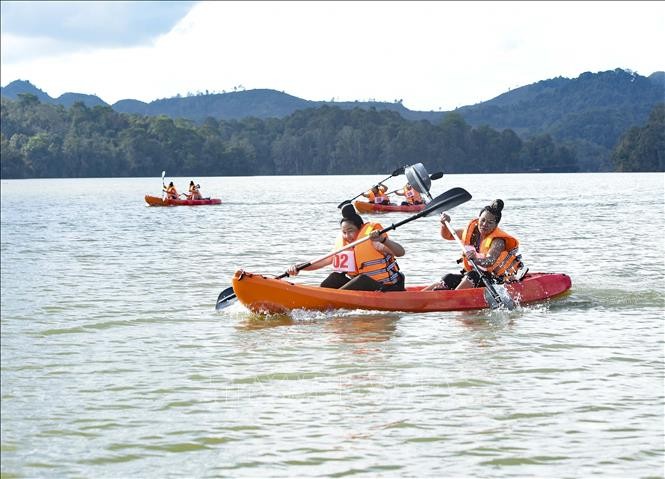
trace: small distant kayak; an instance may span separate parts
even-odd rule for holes
[[[297,284],[239,270],[235,274],[232,281],[233,290],[239,301],[250,310],[257,313],[286,313],[294,309],[316,310],[321,311],[336,309],[352,309],[391,311],[421,312],[458,311],[464,310],[483,309],[490,307],[485,295],[485,288],[473,288],[461,290],[449,290],[421,291],[425,286],[412,286],[401,292],[376,292],[333,289],[310,285]],[[545,300],[565,293],[571,286],[571,278],[565,274],[553,273],[529,273],[519,282],[505,284],[506,289],[511,298],[522,304]]]
[[[418,212],[423,210],[427,205],[423,203],[415,205],[377,204],[364,201],[355,201],[354,206],[359,213],[384,212]]]
[[[184,199],[164,199],[160,197],[148,195],[145,195],[145,199],[146,203],[150,206],[183,206],[206,205],[214,205],[222,203],[221,199],[215,198],[209,198],[196,200]]]

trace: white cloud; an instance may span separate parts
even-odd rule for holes
[[[5,41],[8,37],[3,30],[2,85],[17,78],[26,79],[55,97],[67,90],[96,94],[111,103],[127,97],[146,101],[199,91],[230,91],[235,86],[276,89],[310,100],[403,100],[406,107],[418,110],[445,110],[490,99],[507,90],[556,76],[577,77],[581,72],[629,68],[645,75],[664,68],[661,50],[665,40],[665,2],[254,2],[199,2],[171,31],[155,39],[150,46],[55,55],[35,61],[11,62],[12,54],[5,56]]]

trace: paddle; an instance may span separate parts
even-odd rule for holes
[[[439,179],[443,176],[443,172],[439,172],[429,175],[430,180],[435,180]],[[396,192],[401,190],[404,188],[399,188],[397,189],[392,191],[385,194],[387,195],[396,193]]]
[[[166,189],[164,181],[165,176],[165,172],[163,169],[162,173],[162,177],[163,191],[163,195],[161,196],[164,196],[164,193]]]
[[[485,297],[489,305],[493,309],[503,306],[509,310],[513,310],[516,306],[512,298],[511,298],[503,285],[494,285],[480,270],[476,263],[473,260],[466,258],[481,279],[485,286]],[[449,223],[450,222],[443,222],[462,250],[463,254],[466,254],[466,248],[454,229]]]
[[[471,196],[467,191],[462,188],[457,187],[449,190],[438,196],[431,201],[425,209],[397,223],[391,225],[379,231],[379,235],[395,229],[405,224],[440,210],[447,210],[455,207],[470,200]],[[297,270],[299,271],[311,265],[335,255],[343,251],[354,247],[370,239],[370,237],[366,236],[347,245],[340,249],[308,262],[297,266]],[[221,292],[217,299],[215,310],[220,310],[226,308],[236,297],[232,287],[228,287]],[[286,272],[274,278],[281,279],[290,275]]]
[[[386,181],[392,177],[397,176],[404,174],[405,168],[406,167],[400,167],[396,169],[390,175],[375,185],[377,187],[385,181]],[[364,193],[364,191],[353,198],[349,200],[346,200],[341,203],[336,207],[338,208],[342,208],[345,204],[349,204]]]

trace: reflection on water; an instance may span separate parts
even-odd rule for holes
[[[395,333],[400,316],[397,314],[379,314],[361,314],[338,317],[336,317],[326,323],[326,328],[339,336],[340,341],[347,343],[381,342],[389,340]]]
[[[338,335],[340,341],[347,343],[381,342],[389,340],[396,331],[397,323],[401,316],[396,313],[357,313],[341,311],[323,312],[316,312],[300,310],[296,310],[288,314],[260,314],[248,312],[236,325],[237,330],[252,331],[280,327],[291,326],[298,324],[311,324],[312,328],[323,326],[324,330]]]

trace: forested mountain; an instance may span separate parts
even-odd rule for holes
[[[486,124],[499,129],[510,128],[523,138],[541,134],[550,134],[553,139],[574,149],[580,161],[580,167],[585,170],[611,170],[610,153],[622,134],[630,128],[643,125],[656,104],[665,102],[665,72],[657,72],[646,78],[626,70],[617,69],[595,74],[586,72],[575,79],[557,78],[543,81],[513,90],[489,101],[477,105],[463,107],[457,110],[469,124],[476,126]]]
[[[186,120],[118,113],[109,107],[98,106],[90,108],[79,102],[70,107],[41,103],[35,95],[21,94],[17,101],[1,99],[1,173],[3,178],[153,176],[163,169],[175,176],[291,175],[328,174],[367,174],[394,170],[398,166],[422,162],[433,171],[452,173],[544,171],[577,171],[575,155],[568,148],[557,146],[547,134],[523,141],[511,130],[497,131],[485,126],[473,129],[459,114],[451,113],[438,123],[406,120],[395,112],[359,109],[347,110],[328,106],[297,111],[282,119],[247,118],[242,120],[220,121],[210,117],[200,124]]]
[[[612,150],[622,136],[631,129],[644,127],[650,113],[657,104],[665,101],[665,72],[657,72],[646,78],[627,70],[617,69],[613,71],[581,74],[577,79],[556,78],[515,89],[486,102],[460,108],[454,111],[474,132],[485,131],[508,131],[524,144],[533,144],[546,137],[552,145],[565,146],[568,160],[542,162],[536,159],[532,167],[519,162],[503,168],[492,167],[497,171],[522,171],[529,170],[552,171],[611,171],[618,167],[612,156]],[[378,112],[396,114],[405,125],[428,120],[421,130],[439,128],[444,118],[450,117],[450,112],[419,112],[408,110],[399,102],[330,102],[304,100],[275,90],[250,90],[216,94],[202,93],[190,96],[158,100],[148,103],[132,100],[122,100],[111,106],[114,111],[149,116],[192,120],[190,127],[194,130],[213,120],[220,125],[246,125],[256,123],[263,125],[287,124],[300,112],[312,110],[320,113],[325,105],[335,110],[364,111],[373,119]],[[79,101],[87,107],[108,105],[94,95],[65,93],[56,100],[26,81],[14,81],[1,90],[3,98],[18,99],[21,93],[33,94],[41,104],[70,106]],[[395,138],[387,138],[383,148],[396,148]],[[367,159],[371,165],[385,160],[385,158]],[[302,137],[310,137],[314,132],[302,132]],[[426,149],[429,145],[420,145],[419,149]],[[319,113],[312,113],[311,117],[318,117]],[[330,172],[327,167],[319,172]],[[330,157],[328,163],[335,164]]]
[[[635,127],[628,130],[623,136],[613,152],[612,159],[617,171],[634,171],[657,172],[665,171],[665,104],[660,104],[651,112],[647,124],[643,127]]]
[[[33,85],[29,81],[17,80],[12,82],[0,90],[2,96],[11,99],[17,99],[20,94],[28,93],[36,96],[41,103],[58,104],[68,107],[77,102],[83,102],[87,107],[102,106],[108,106],[108,104],[98,97],[94,95],[67,92],[54,99],[46,93]]]

